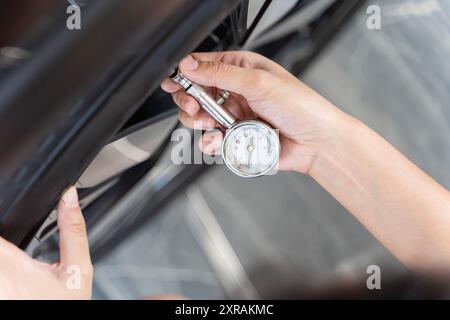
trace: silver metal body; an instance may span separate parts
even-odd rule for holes
[[[240,122],[226,109],[222,105],[231,94],[224,90],[220,95],[214,98],[209,94],[200,86],[192,82],[188,79],[177,69],[170,78],[175,82],[181,85],[189,95],[196,99],[202,108],[224,127],[227,131],[222,144],[222,154],[224,162],[231,171],[240,177],[249,178],[257,177],[268,174],[277,165],[280,151],[280,144],[278,134],[264,122],[256,120],[244,121]],[[251,154],[258,145],[250,142],[247,147],[252,149],[244,152],[249,152],[247,168],[250,169],[247,171],[239,169],[245,165],[237,163],[239,161],[231,161],[226,155],[226,150],[230,150],[229,145],[233,146],[237,143],[230,138],[234,133],[243,127],[246,127],[248,131],[252,131],[256,133],[264,132],[265,144],[270,146],[270,150],[276,154],[270,153],[271,156],[275,155],[277,159],[264,166],[255,165],[250,163]],[[251,164],[255,167],[262,167],[261,171],[250,172]],[[269,155],[269,147],[265,146],[266,151]],[[230,149],[238,149],[237,147]]]
[[[232,127],[236,122],[236,118],[227,110],[221,106],[220,102],[222,103],[226,100],[221,96],[215,99],[208,94],[202,87],[196,84],[192,84],[192,85],[186,92],[195,98],[203,108],[206,111],[218,122],[227,129]]]
[[[205,111],[209,113],[214,119],[227,129],[231,127],[236,121],[236,119],[229,111],[222,107],[222,105],[230,95],[228,91],[223,91],[218,97],[214,98],[209,95],[202,87],[198,85],[193,83],[185,77],[178,69],[171,78],[175,82],[181,85],[185,90],[188,94],[195,98]]]

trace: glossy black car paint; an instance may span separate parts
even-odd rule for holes
[[[158,85],[171,68],[186,54],[195,48],[239,2],[234,0],[175,0],[159,2],[143,0],[124,1],[119,0],[95,1],[89,5],[83,17],[81,30],[67,30],[64,13],[49,26],[52,31],[45,33],[33,47],[33,56],[0,76],[0,235],[17,245],[25,247],[57,202],[62,190],[74,183],[99,151],[126,122]]]

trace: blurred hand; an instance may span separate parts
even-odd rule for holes
[[[274,62],[258,54],[250,52],[215,52],[211,53],[194,53],[186,57],[180,64],[180,70],[189,79],[196,83],[205,87],[214,95],[222,88],[231,92],[231,98],[225,102],[225,106],[240,120],[246,120],[259,118],[264,120],[280,131],[281,149],[279,168],[283,170],[290,170],[307,173],[311,167],[323,141],[331,137],[335,119],[340,112],[330,103],[301,82],[286,70]],[[166,79],[161,85],[162,89],[172,94],[174,101],[180,108],[179,116],[180,120],[186,127],[194,128],[194,122],[201,123],[201,128],[197,127],[194,129],[212,129],[219,125],[199,105],[196,100],[185,93],[178,84],[173,83],[170,79]],[[217,133],[207,132],[202,138],[200,145],[203,152],[210,153],[218,153],[220,144]]]
[[[86,229],[84,221],[78,202],[76,189],[72,186],[63,196],[58,206],[58,222],[60,241],[60,262],[51,265],[32,259],[25,252],[0,237],[0,299],[90,299],[92,286],[93,270],[90,258]]]

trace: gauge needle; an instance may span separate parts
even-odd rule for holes
[[[254,137],[251,137],[250,143],[247,148],[248,152],[249,152],[248,159],[248,167],[250,167],[251,159],[252,154],[255,148],[254,147]]]

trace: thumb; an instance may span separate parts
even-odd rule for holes
[[[257,69],[249,69],[217,61],[202,61],[196,60],[191,54],[181,61],[180,66],[181,72],[189,79],[198,84],[203,86],[214,87],[230,91],[242,95],[248,99],[257,94],[255,91],[263,90],[269,81],[266,81],[270,74],[263,70]]]
[[[80,267],[85,272],[89,272],[92,266],[90,258],[88,241],[86,227],[84,219],[81,210],[79,206],[77,192],[75,187],[71,187],[64,193],[58,206],[58,222],[60,242],[60,265],[67,267],[73,265]]]

